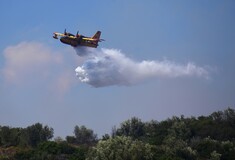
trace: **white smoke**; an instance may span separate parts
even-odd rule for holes
[[[151,78],[161,78],[168,77],[170,78],[187,76],[208,77],[208,72],[207,70],[192,63],[188,63],[184,65],[177,64],[173,62],[167,60],[159,61],[147,61],[137,62],[125,56],[121,51],[114,49],[106,49],[102,48],[101,50],[81,48],[75,48],[79,56],[87,56],[83,64],[75,69],[76,74],[80,81],[91,85],[95,87],[101,87],[113,85],[132,85]]]

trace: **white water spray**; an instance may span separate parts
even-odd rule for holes
[[[87,56],[83,64],[75,69],[76,74],[80,81],[91,85],[95,87],[101,87],[113,85],[132,85],[143,81],[152,78],[162,78],[167,77],[171,78],[187,76],[208,77],[208,73],[207,70],[192,63],[188,63],[184,65],[177,64],[173,62],[167,60],[159,61],[145,61],[137,62],[125,56],[121,51],[114,49],[106,49],[102,48],[101,50],[85,48],[75,48],[79,56]]]

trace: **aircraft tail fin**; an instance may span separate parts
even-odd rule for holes
[[[96,33],[92,38],[92,39],[96,39],[99,40],[100,39],[101,31],[97,31]]]

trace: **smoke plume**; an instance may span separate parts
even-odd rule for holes
[[[121,51],[114,49],[106,49],[102,48],[101,50],[84,48],[74,48],[79,56],[85,57],[83,64],[75,69],[76,74],[80,81],[88,84],[95,87],[101,87],[113,85],[132,85],[143,81],[152,78],[163,78],[167,77],[171,78],[187,76],[206,77],[207,79],[208,75],[207,70],[192,63],[188,63],[184,65],[178,64],[167,60],[159,61],[144,61],[138,62],[131,59],[125,56]]]

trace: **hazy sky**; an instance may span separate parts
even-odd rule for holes
[[[181,0],[122,0],[82,1],[73,0],[69,1],[56,0],[52,1],[32,1],[28,0],[18,1],[1,0],[0,5],[0,29],[1,33],[0,52],[0,125],[8,125],[14,127],[24,127],[39,122],[54,128],[56,136],[73,135],[74,125],[83,125],[94,130],[100,136],[111,131],[112,126],[118,126],[121,122],[135,116],[145,121],[153,119],[159,121],[175,115],[195,116],[206,115],[219,110],[223,110],[228,107],[235,108],[235,0],[199,0],[195,1]],[[105,39],[96,50],[97,54],[101,52],[114,51],[112,63],[106,63],[102,69],[108,68],[111,64],[123,65],[123,57],[128,67],[122,67],[126,76],[136,80],[135,74],[146,74],[140,82],[129,85],[124,84],[94,85],[97,77],[93,77],[94,83],[82,83],[76,75],[75,69],[91,63],[97,67],[97,62],[77,55],[75,49],[52,38],[53,32],[63,32],[65,28],[70,32],[74,33],[78,32],[87,36],[91,36],[98,30],[102,31],[101,38]],[[104,79],[118,77],[107,73],[99,70],[96,75]],[[146,76],[152,69],[152,64],[156,70],[164,69],[161,75],[151,72],[155,76]],[[103,57],[99,57],[98,62],[104,61]],[[145,68],[141,68],[142,64],[146,64]],[[199,74],[198,70],[206,74]],[[88,67],[87,73],[91,74]]]

